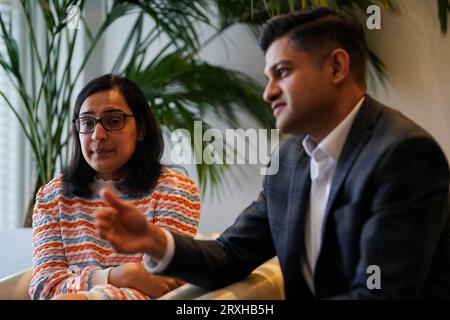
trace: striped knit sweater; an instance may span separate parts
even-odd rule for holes
[[[150,299],[146,295],[132,288],[117,288],[107,283],[108,268],[131,262],[143,262],[142,254],[129,255],[115,253],[109,243],[99,238],[96,232],[94,211],[106,205],[96,192],[93,197],[86,198],[62,196],[62,179],[58,177],[41,187],[37,194],[33,215],[33,231],[32,235],[33,253],[33,273],[29,291],[31,299],[50,299],[55,295],[67,293],[84,293],[91,299]],[[173,232],[191,237],[195,236],[200,216],[200,204],[199,191],[194,181],[165,166],[153,192],[143,197],[135,198],[118,194],[123,199],[129,201],[145,213],[148,220]]]

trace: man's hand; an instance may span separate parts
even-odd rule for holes
[[[101,195],[109,207],[100,209],[95,212],[96,216],[96,225],[100,237],[110,242],[113,247],[117,252],[124,253],[147,253],[157,260],[162,258],[166,250],[167,243],[165,234],[161,229],[150,222],[148,222],[144,214],[131,204],[121,200],[112,192],[107,189],[102,189]]]
[[[127,263],[116,267],[115,267],[110,271],[108,283],[119,288],[123,287],[135,289],[143,293],[152,298],[158,298],[170,291],[184,284],[183,281],[171,278],[155,275],[146,271],[142,263]]]

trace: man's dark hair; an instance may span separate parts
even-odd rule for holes
[[[342,48],[350,55],[350,71],[358,83],[365,84],[366,62],[367,55],[365,37],[363,28],[361,24],[355,17],[341,10],[337,11],[325,7],[321,7],[277,16],[271,19],[262,26],[259,39],[259,46],[265,53],[273,42],[283,36],[288,36],[291,43],[296,49],[303,50],[318,57],[322,61],[333,50],[337,48]]]
[[[77,97],[73,114],[73,119],[78,118],[82,104],[91,95],[101,91],[118,90],[125,100],[132,111],[138,127],[144,129],[145,135],[142,141],[137,142],[135,151],[124,167],[126,177],[117,187],[120,191],[130,195],[139,195],[151,191],[156,184],[157,180],[160,175],[162,167],[160,161],[164,147],[164,143],[160,129],[144,95],[137,85],[129,79],[110,74],[106,74],[89,82],[81,91]],[[71,134],[71,138],[74,144],[70,161],[68,166],[64,171],[62,177],[65,195],[70,196],[75,195],[88,197],[93,195],[89,185],[93,182],[95,174],[95,170],[89,166],[82,154],[79,134],[73,124]]]

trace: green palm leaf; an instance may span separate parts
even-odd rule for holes
[[[446,34],[448,25],[448,16],[450,12],[450,1],[448,0],[437,0],[438,2],[438,14],[440,23],[441,31],[442,33]]]
[[[128,3],[138,7],[150,17],[158,31],[167,35],[175,46],[191,50],[196,50],[200,45],[198,33],[198,24],[211,24],[210,20],[207,15],[209,5],[209,1],[201,0],[194,1],[190,0],[164,1],[148,1],[144,0],[134,1],[128,0],[126,1],[115,1]]]
[[[181,51],[177,51],[164,55],[160,55],[141,70],[134,70],[126,75],[139,85],[150,102],[160,124],[165,127],[169,132],[179,128],[187,129],[192,139],[194,135],[194,121],[203,121],[202,133],[211,128],[216,128],[219,118],[227,127],[234,128],[240,127],[236,114],[239,107],[246,111],[264,127],[269,128],[273,127],[274,121],[270,108],[262,99],[262,86],[244,74],[236,71],[232,71],[197,60]],[[227,166],[197,164],[199,181],[204,191],[208,182],[214,185],[222,178]],[[206,142],[200,148],[204,150]],[[195,145],[193,140],[190,145]]]
[[[216,0],[217,4],[220,25],[221,29],[225,29],[231,25],[238,22],[247,24],[256,36],[257,34],[257,27],[263,23],[272,16],[297,10],[317,6],[324,6],[343,9],[359,13],[359,16],[365,17],[365,10],[369,5],[376,4],[383,6],[387,9],[395,12],[399,11],[397,7],[391,0],[318,0],[313,1],[309,0],[305,1],[275,0],[255,0],[251,1],[239,0]],[[384,83],[386,76],[380,60],[374,52],[368,48],[368,56],[370,65],[369,70],[375,70],[369,74],[371,79],[377,79]],[[227,5],[230,1],[234,5]]]

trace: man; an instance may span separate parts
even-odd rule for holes
[[[450,294],[450,242],[448,238],[448,200],[449,168],[444,154],[429,134],[398,112],[379,103],[366,94],[365,76],[366,60],[365,41],[362,26],[351,16],[325,7],[273,18],[263,26],[259,44],[265,53],[267,84],[263,98],[271,104],[278,129],[294,136],[281,145],[279,151],[279,172],[275,175],[266,177],[259,198],[241,213],[234,224],[215,241],[194,241],[164,231],[145,221],[142,214],[120,201],[108,190],[102,196],[111,207],[97,212],[97,223],[100,235],[121,252],[145,252],[148,270],[210,288],[219,287],[244,278],[256,267],[273,256],[278,255],[285,282],[285,291],[287,299],[332,298],[367,299],[384,298],[445,298]],[[373,271],[379,272],[380,282],[373,287],[367,281]]]

